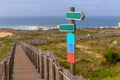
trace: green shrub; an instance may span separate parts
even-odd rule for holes
[[[101,70],[98,70],[91,72],[91,75],[93,78],[97,80],[99,78],[99,80],[103,80],[103,78],[105,78],[109,76],[109,72],[108,71],[104,69],[99,69]],[[92,78],[91,80],[93,80]],[[96,79],[96,78],[97,78],[97,79]]]
[[[107,49],[103,55],[107,62],[111,63],[109,64],[120,62],[120,55],[119,51],[113,48],[108,48],[110,49]]]

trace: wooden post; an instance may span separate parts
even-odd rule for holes
[[[5,59],[4,64],[4,80],[7,80],[7,61]]]
[[[9,79],[11,79],[13,67],[12,62],[12,56],[10,56],[9,68]]]
[[[37,70],[37,62],[38,56],[37,58],[37,53],[34,52],[35,56],[35,67]]]
[[[49,80],[49,63],[48,56],[45,56],[44,59],[45,59],[44,64],[45,65],[44,68],[44,76],[45,80]]]
[[[27,56],[29,57],[30,51],[26,46],[26,51],[25,51]]]
[[[3,75],[3,63],[0,63],[0,80],[2,80],[3,76],[2,73]]]
[[[30,59],[33,64],[32,58],[33,56],[30,48],[29,46],[29,50],[28,48],[30,54],[30,58],[32,59]]]
[[[10,80],[10,63],[9,65],[10,61],[8,59],[7,68],[7,80]]]
[[[31,51],[32,59],[31,60],[34,65],[34,56],[32,52],[32,49]]]
[[[29,59],[31,60],[31,55],[30,50],[28,51],[29,55]]]
[[[56,76],[55,72],[55,68],[54,63],[53,65],[54,60],[50,60],[50,71],[51,69],[50,74],[50,80],[55,80],[55,76]]]
[[[63,80],[63,75],[59,72],[63,70],[62,69],[61,67],[58,67],[57,72],[56,80]]]
[[[31,63],[32,61],[32,57],[33,57],[30,49],[29,48],[30,57]]]
[[[40,71],[41,77],[43,80],[44,76],[44,59],[43,54],[40,54]]]
[[[35,65],[34,61],[35,63],[34,59],[34,55],[35,56],[33,51],[31,49],[31,51],[33,55],[33,64]]]
[[[33,62],[35,66],[35,55],[34,51],[32,51],[33,53]]]
[[[31,49],[32,57],[32,62],[34,65],[34,54],[32,50]]]
[[[40,54],[38,52],[37,59],[37,67],[39,74],[40,72],[40,55],[39,57]]]
[[[75,74],[75,62],[74,64],[70,64],[70,71],[74,76]],[[74,26],[74,28],[76,32],[76,27],[75,20],[70,20],[70,23],[75,25]],[[75,7],[70,7],[70,12],[75,12]],[[73,32],[74,34],[76,33],[74,32]],[[74,47],[75,49],[75,44]],[[75,56],[75,53],[74,54]]]

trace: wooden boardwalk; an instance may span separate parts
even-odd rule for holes
[[[14,62],[13,71],[13,77],[12,75],[13,80],[42,80],[39,73],[38,73],[36,68],[35,70],[35,67],[29,59],[22,48],[22,46],[21,45],[17,45],[16,47],[15,54]]]

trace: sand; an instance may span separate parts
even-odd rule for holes
[[[9,32],[0,32],[0,38],[10,36],[14,35],[13,34]]]

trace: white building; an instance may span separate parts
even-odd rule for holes
[[[38,30],[43,30],[46,31],[51,29],[47,27],[46,27],[38,27]]]
[[[56,25],[55,29],[59,29],[60,26],[58,25]]]
[[[116,29],[120,28],[120,22],[119,22],[117,27],[116,28]]]
[[[120,27],[120,21],[118,24],[118,27]]]

